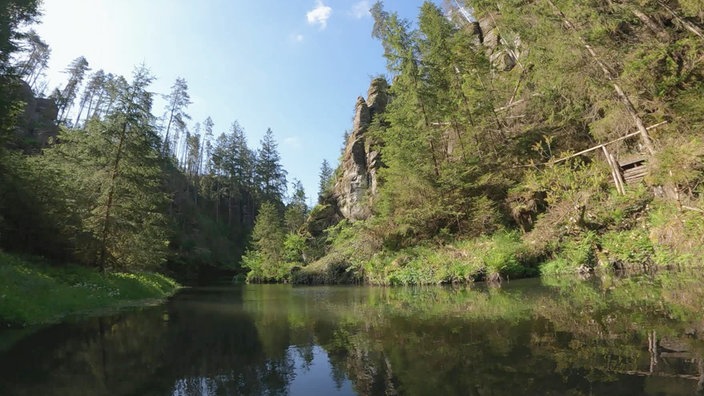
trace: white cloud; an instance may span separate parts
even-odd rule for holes
[[[371,8],[370,0],[361,0],[354,4],[349,12],[351,16],[357,19],[361,19],[372,15],[369,11]]]
[[[321,29],[325,29],[327,25],[327,22],[330,17],[332,13],[332,8],[324,4],[321,0],[316,0],[316,7],[310,11],[306,13],[307,20],[310,25],[319,25]]]
[[[304,35],[299,33],[294,33],[289,36],[290,41],[293,42],[298,43],[302,43],[305,39]]]

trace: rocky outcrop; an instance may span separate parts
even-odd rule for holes
[[[341,173],[335,183],[333,194],[338,206],[339,212],[347,219],[353,221],[367,219],[371,214],[371,202],[377,191],[377,171],[382,165],[380,154],[373,141],[366,135],[371,124],[380,114],[384,112],[388,103],[388,83],[382,78],[377,78],[372,81],[366,100],[361,96],[357,100],[353,124],[353,128],[347,140],[341,164]]]
[[[17,93],[19,100],[25,103],[24,110],[18,126],[17,132],[18,136],[22,137],[32,145],[42,147],[47,145],[49,139],[57,136],[59,129],[56,122],[58,115],[58,108],[52,99],[42,98],[36,98],[28,84],[22,81],[18,87]]]
[[[519,36],[512,37],[508,32],[500,32],[496,25],[496,21],[500,16],[495,13],[488,13],[477,21],[473,22],[473,30],[479,43],[485,47],[489,59],[492,65],[499,71],[511,71],[516,65],[520,56],[521,41]]]

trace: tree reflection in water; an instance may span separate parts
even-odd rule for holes
[[[0,394],[7,395],[207,395],[396,394],[498,395],[503,394],[693,394],[700,386],[704,367],[704,319],[700,314],[704,301],[704,293],[695,274],[672,273],[630,278],[606,277],[584,280],[570,278],[509,282],[498,288],[471,287],[457,288],[391,288],[335,287],[300,288],[280,285],[260,285],[186,290],[164,306],[123,313],[111,317],[77,320],[44,329],[24,338],[0,354]]]

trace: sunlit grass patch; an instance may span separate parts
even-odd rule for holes
[[[76,266],[52,267],[44,263],[34,262],[8,254],[0,252],[0,324],[4,326],[22,326],[54,322],[67,315],[83,311],[120,306],[130,302],[149,299],[161,299],[172,295],[179,286],[176,282],[160,274],[148,273],[112,273],[104,274],[94,270]]]

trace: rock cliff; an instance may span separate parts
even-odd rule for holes
[[[333,190],[333,194],[339,210],[344,218],[353,221],[367,219],[371,214],[371,202],[377,191],[377,171],[382,166],[380,154],[367,134],[370,125],[379,115],[385,111],[389,99],[387,82],[382,78],[376,78],[371,82],[366,101],[362,96],[357,99],[353,124],[353,128],[348,138],[340,165],[341,169]]]
[[[484,46],[488,57],[493,66],[500,71],[510,71],[515,67],[521,54],[521,38],[508,32],[500,32],[495,21],[501,16],[494,13],[489,13],[472,23],[474,33],[477,37],[478,43]]]
[[[46,146],[50,138],[56,137],[58,133],[59,129],[57,125],[58,109],[55,103],[52,99],[42,98],[35,97],[29,85],[22,81],[17,90],[17,94],[20,101],[25,102],[24,110],[17,126],[17,135],[23,138],[32,145],[40,147]]]

